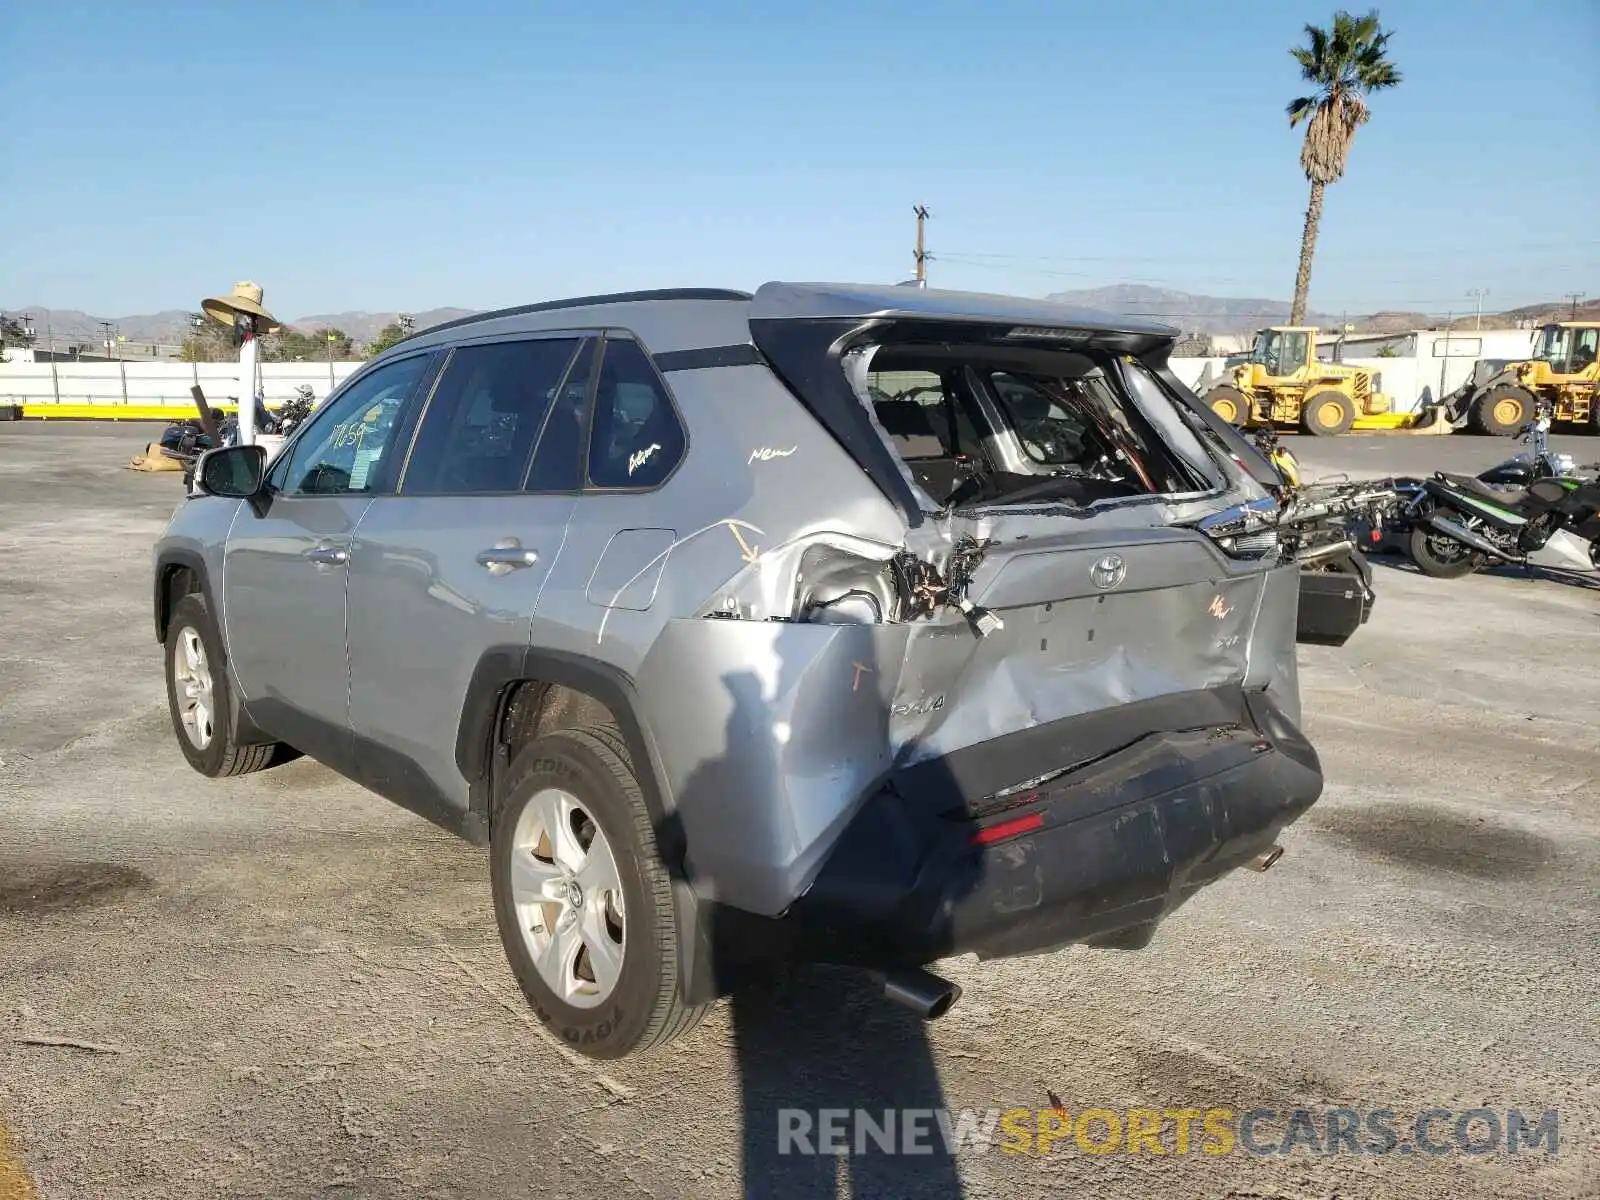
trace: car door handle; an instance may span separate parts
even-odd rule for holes
[[[305,557],[318,565],[335,566],[343,566],[348,562],[349,552],[345,547],[331,546],[317,546],[305,552]]]
[[[479,551],[476,556],[477,563],[497,573],[534,566],[538,559],[538,555],[536,550],[513,546],[513,547],[500,546]]]

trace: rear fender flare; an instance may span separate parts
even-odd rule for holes
[[[656,836],[658,850],[672,882],[682,976],[679,987],[691,1004],[713,999],[718,991],[700,902],[685,873],[686,841],[671,798],[661,757],[631,679],[617,668],[562,652],[517,645],[492,647],[481,656],[468,687],[458,731],[455,760],[470,790],[469,812],[464,825],[470,840],[487,843],[498,784],[510,762],[497,734],[514,684],[531,681],[556,684],[590,694],[609,708],[628,749],[640,790]]]

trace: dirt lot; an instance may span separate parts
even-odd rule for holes
[[[238,781],[210,782],[189,771],[171,738],[149,611],[149,547],[180,496],[177,478],[121,471],[150,428],[0,425],[0,1198],[412,1196],[940,1196],[1483,1197],[1600,1195],[1600,729],[1600,590],[1508,574],[1443,583],[1386,568],[1374,619],[1344,650],[1302,648],[1306,719],[1329,778],[1323,801],[1285,837],[1286,857],[1268,874],[1241,873],[1199,897],[1142,953],[1078,950],[1012,963],[947,965],[968,994],[946,1020],[923,1027],[842,972],[806,972],[793,986],[722,1006],[687,1040],[658,1056],[599,1067],[569,1056],[531,1024],[494,938],[484,854],[304,760]],[[1050,1090],[1066,1108],[1388,1108],[1405,1118],[1427,1108],[1559,1110],[1559,1152],[1319,1155],[1084,1153],[1068,1137],[1046,1154],[870,1155],[847,1161],[778,1155],[779,1108],[1044,1108]],[[1342,440],[1299,447],[1309,466],[1375,472],[1443,465],[1476,470],[1508,452],[1506,443],[1460,438]],[[1600,456],[1600,441],[1561,439],[1582,461]]]

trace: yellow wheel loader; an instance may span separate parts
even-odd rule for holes
[[[1438,423],[1436,409],[1417,414],[1393,414],[1391,398],[1378,390],[1380,379],[1369,370],[1320,361],[1315,354],[1317,327],[1283,326],[1259,330],[1249,360],[1234,367],[1232,382],[1217,385],[1206,392],[1205,399],[1219,416],[1231,423],[1247,427],[1294,425],[1313,435],[1331,436],[1357,429],[1420,428]]]
[[[1454,423],[1464,421],[1474,432],[1503,436],[1514,435],[1534,418],[1540,400],[1549,406],[1554,421],[1576,424],[1594,433],[1600,431],[1600,321],[1564,321],[1542,326],[1532,359],[1508,363],[1486,379],[1468,385],[1447,399],[1447,414]]]

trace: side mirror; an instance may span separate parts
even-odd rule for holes
[[[265,475],[266,449],[259,445],[233,445],[210,450],[200,457],[196,472],[197,486],[203,494],[225,498],[251,499],[257,496],[261,490]]]

